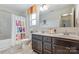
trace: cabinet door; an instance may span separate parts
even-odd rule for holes
[[[79,53],[79,48],[75,47],[70,47],[70,54],[75,54]]]
[[[43,42],[43,48],[44,50],[48,50],[51,51],[51,43],[45,42]]]
[[[35,40],[32,40],[32,48],[35,52],[40,53],[42,53],[42,41],[37,40],[33,39]]]
[[[42,41],[39,41],[38,39],[38,43],[37,50],[40,52],[38,53],[42,53]]]
[[[66,54],[70,53],[70,48],[69,48],[62,46],[56,45],[54,46],[55,48],[55,53],[58,54]]]
[[[38,49],[38,40],[32,39],[32,49],[35,49],[33,50]]]
[[[73,41],[75,42],[72,42],[70,49],[70,53],[73,54],[79,53],[79,42]]]
[[[47,42],[51,43],[51,37],[45,36],[43,38],[44,43],[45,42]]]

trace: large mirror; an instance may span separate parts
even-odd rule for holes
[[[69,12],[67,12],[61,15],[60,18],[61,16],[60,21],[60,27],[75,27],[75,12],[74,14],[75,9],[73,7],[70,11],[69,9]]]
[[[75,5],[71,4],[48,4],[48,9],[44,11],[40,11],[40,16],[39,17],[40,21],[39,25],[40,23],[40,27],[75,27]]]

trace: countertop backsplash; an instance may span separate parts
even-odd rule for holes
[[[53,34],[64,33],[62,34],[67,33],[71,34],[76,35],[74,34],[79,35],[79,28],[77,27],[64,27],[66,28],[61,27],[63,28],[44,28],[34,29],[30,30],[34,33],[36,32],[41,33],[46,33]]]

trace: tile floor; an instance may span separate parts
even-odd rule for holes
[[[27,46],[24,48],[17,48],[13,47],[0,51],[0,54],[36,54],[32,49],[31,47]]]

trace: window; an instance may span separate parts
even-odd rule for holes
[[[34,20],[36,19],[32,20],[32,25],[36,25],[36,20]]]
[[[36,13],[33,13],[32,15],[32,19],[36,19]]]
[[[34,13],[30,15],[30,25],[32,26],[36,25],[36,13]]]

